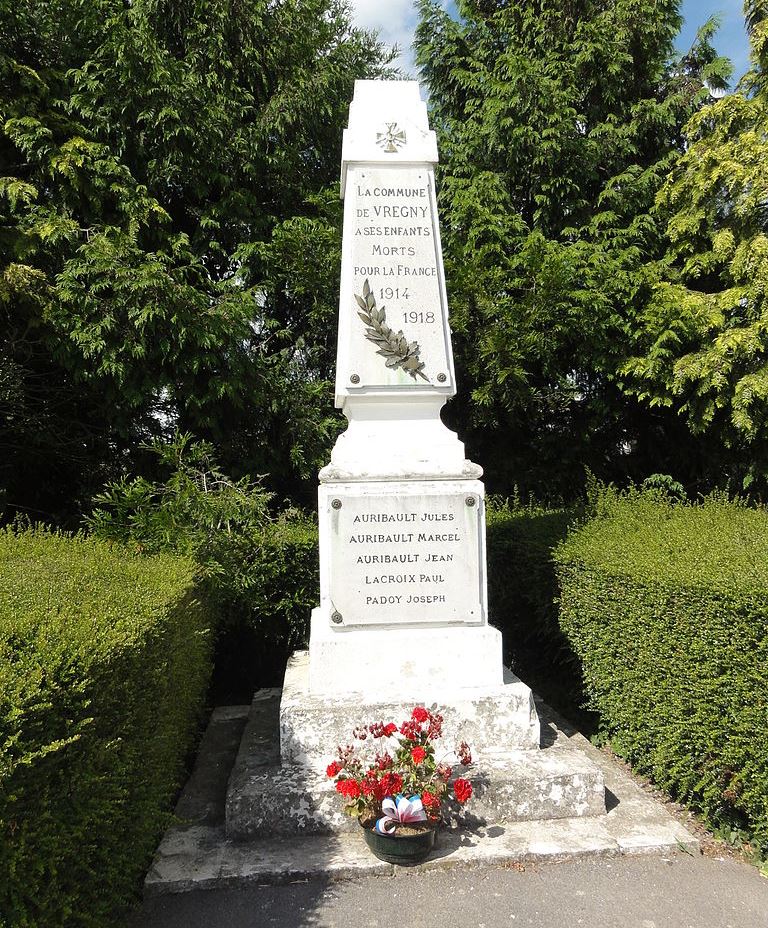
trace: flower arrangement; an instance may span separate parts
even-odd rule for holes
[[[453,777],[453,766],[436,759],[434,742],[442,736],[443,716],[418,705],[401,725],[380,722],[359,726],[352,733],[357,745],[338,746],[336,757],[327,767],[326,774],[335,779],[335,788],[345,800],[344,811],[358,818],[363,826],[388,835],[411,834],[434,826],[441,821],[452,791],[453,798],[462,806],[472,795],[472,785],[465,777]],[[471,750],[463,740],[454,751],[462,766],[469,767],[472,763]]]

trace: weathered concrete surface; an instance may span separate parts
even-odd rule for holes
[[[243,841],[269,835],[347,833],[356,830],[356,822],[344,814],[333,783],[324,773],[336,745],[350,742],[352,728],[361,721],[355,714],[358,707],[310,697],[306,689],[306,660],[293,660],[286,675],[287,691],[270,690],[257,694],[231,776],[226,802],[226,831],[228,838]],[[538,819],[545,820],[605,814],[605,790],[603,775],[595,763],[565,741],[540,748],[539,723],[529,688],[515,681],[507,698],[486,696],[445,708],[447,726],[458,733],[475,725],[478,744],[489,737],[495,750],[482,753],[471,773],[475,792],[469,811],[462,814],[460,822],[470,826]],[[380,704],[369,718],[386,721],[407,718],[413,705]],[[535,750],[498,750],[511,738],[513,745],[524,729],[526,741],[535,730],[537,738]],[[279,703],[282,764],[276,746]],[[311,754],[312,764],[304,763]],[[522,716],[524,728],[517,725]],[[286,762],[286,752],[293,762]]]
[[[243,737],[243,733],[252,711],[252,706],[217,707],[213,712],[200,745],[194,770],[176,806],[176,817],[187,823],[214,825],[223,823],[224,804],[234,755],[239,750]],[[279,694],[279,690],[262,692],[273,692]]]
[[[234,763],[234,770],[249,768],[257,769],[262,767],[279,765],[280,761],[278,719],[281,696],[281,688],[265,688],[257,692],[254,696],[241,741],[236,751],[237,755]],[[230,761],[230,771],[233,767]]]
[[[233,719],[221,709],[213,716],[202,747],[214,745],[219,779],[201,774],[211,761],[203,751],[176,810],[205,810],[204,818],[191,816],[191,822],[172,827],[165,835],[146,880],[145,889],[147,896],[204,889],[306,880],[323,880],[389,874],[396,868],[373,859],[358,834],[316,835],[288,838],[264,838],[241,844],[227,839],[224,828],[224,794],[220,768],[229,743],[229,765],[235,761],[234,739],[225,732]],[[540,703],[538,711],[544,722],[543,742],[549,746],[570,749],[590,758],[604,775],[609,812],[601,816],[585,816],[545,822],[531,821],[486,825],[441,832],[436,853],[415,870],[421,871],[470,866],[491,867],[586,856],[610,857],[696,849],[699,841],[669,815],[663,806],[646,795],[619,767]],[[276,691],[264,691],[257,695],[261,710],[276,719]],[[249,733],[267,761],[274,758],[274,750],[261,741],[257,724]]]
[[[171,894],[149,897],[123,928],[370,928],[396,924],[402,928],[586,928],[765,928],[768,922],[768,882],[754,869],[735,861],[710,859],[673,850],[663,855],[595,857],[583,855],[556,865],[532,864],[505,867],[400,870],[393,878],[371,876],[340,882],[323,878],[285,885],[259,885],[257,880],[217,891]]]
[[[309,693],[309,654],[305,651],[294,653],[287,665],[280,709],[280,739],[283,764],[302,764],[323,771],[331,758],[337,745],[349,743],[354,726],[378,721],[399,723],[408,718],[417,701],[412,698],[393,701],[391,697],[369,693],[363,698],[338,695],[318,696]],[[508,671],[504,671],[504,685],[475,688],[458,687],[440,692],[433,686],[428,693],[429,699],[420,703],[444,715],[442,742],[449,751],[464,739],[470,744],[477,760],[483,761],[483,750],[538,749],[540,741],[540,727],[531,689]]]
[[[605,790],[602,772],[588,759],[566,746],[549,748],[539,751],[517,751],[495,756],[493,763],[472,768],[472,780],[475,791],[471,804],[460,820],[471,825],[527,820],[561,819],[605,814]],[[235,767],[227,796],[226,829],[228,837],[242,841],[261,836],[351,832],[357,829],[357,823],[344,814],[332,780],[298,765],[253,768],[250,764],[244,769]]]
[[[596,764],[602,771],[606,787],[607,827],[622,853],[631,854],[655,853],[660,849],[682,846],[691,849],[698,848],[698,841],[657,802],[653,800],[614,762],[542,701],[537,699],[537,706],[542,722],[542,740],[561,745],[566,743]]]

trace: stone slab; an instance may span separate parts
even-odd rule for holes
[[[242,844],[228,840],[222,827],[176,827],[173,841],[161,843],[145,882],[145,896],[210,889],[239,888],[249,885],[281,884],[313,879],[336,880],[373,876],[389,876],[402,869],[378,860],[370,854],[360,834],[354,833],[326,836],[312,835],[290,838],[273,838]],[[661,840],[658,834],[650,833],[644,843],[625,850],[604,821],[592,817],[548,822],[519,822],[501,826],[490,826],[473,830],[444,830],[439,833],[435,851],[413,870],[443,870],[458,867],[501,867],[516,863],[552,862],[584,857],[613,857],[630,853],[663,853],[683,847],[695,847],[690,838],[687,844],[674,840]]]
[[[593,744],[543,702],[537,699],[537,708],[542,721],[542,739],[557,744],[567,743],[591,760],[602,770],[606,786],[607,809],[606,827],[623,854],[653,853],[665,847],[696,850],[700,843],[688,830],[669,814],[662,804],[650,798],[637,783],[608,756]]]
[[[399,630],[363,627],[340,632],[331,629],[326,611],[318,607],[312,611],[310,641],[312,659],[309,684],[312,695],[347,696],[359,695],[358,703],[369,703],[392,691],[392,681],[397,679],[397,692],[403,699],[424,700],[425,694],[500,685],[504,682],[504,674],[501,633],[491,626],[455,626],[436,628],[410,628]]]
[[[449,751],[464,739],[469,743],[477,760],[482,761],[486,745],[493,750],[538,749],[540,737],[539,722],[530,688],[508,671],[498,685],[446,689],[435,686],[426,687],[412,696],[403,693],[397,700],[392,698],[391,692],[376,692],[372,687],[365,697],[317,694],[309,692],[310,662],[307,652],[295,652],[287,664],[280,710],[280,738],[282,763],[301,764],[323,772],[338,745],[350,743],[352,730],[359,724],[377,721],[400,723],[409,717],[414,705],[421,703],[444,714],[444,734],[442,742]],[[317,656],[313,651],[312,669]]]
[[[223,810],[232,764],[232,754],[239,750],[243,737],[243,733],[251,714],[252,706],[217,707],[213,712],[198,750],[198,759],[190,779],[176,806],[176,816],[187,822],[212,825],[223,823]]]
[[[310,697],[306,691],[307,655],[301,652],[289,661],[279,710],[280,760],[275,747],[278,731],[278,691],[270,690],[257,694],[230,779],[226,802],[226,829],[228,837],[242,842],[264,835],[343,833],[356,829],[356,823],[344,815],[334,785],[324,772],[337,744],[348,744],[354,727],[366,720],[399,721],[409,717],[413,703],[366,705],[366,719],[359,718],[359,704]],[[510,675],[506,694],[486,690],[474,700],[437,706],[445,715],[447,759],[452,765],[458,763],[451,748],[464,738],[471,739],[475,761],[472,776],[475,792],[470,811],[459,818],[462,825],[477,826],[489,823],[602,815],[605,811],[604,779],[598,767],[581,753],[571,749],[567,742],[540,750],[538,718],[529,688]],[[523,742],[523,750],[513,746]]]
[[[255,694],[251,705],[248,717],[237,752],[235,770],[247,766],[259,767],[280,764],[280,755],[278,723],[282,688],[264,688]]]
[[[602,774],[590,761],[564,748],[551,748],[540,751],[512,752],[496,758],[494,766],[481,766],[471,772],[475,791],[469,811],[459,814],[458,823],[473,827],[524,820],[549,820],[602,815],[605,811],[605,792]],[[226,831],[229,838],[244,842],[261,836],[351,832],[357,830],[357,823],[344,814],[332,780],[298,764],[235,771],[232,777],[226,803]]]
[[[434,172],[429,165],[350,165],[345,199],[338,362],[339,392],[346,390],[350,395],[368,390],[402,389],[416,392],[428,389],[454,393],[453,372],[436,203]],[[381,335],[384,324],[394,333],[401,333],[416,353],[417,370],[409,369],[403,364],[386,364],[387,357],[378,350],[382,345],[369,336]]]
[[[454,624],[479,625],[485,623],[484,488],[479,481],[424,481],[352,483],[319,487],[320,529],[327,541],[321,561],[321,607],[337,633],[359,626],[415,627]],[[408,647],[401,634],[391,636],[393,641],[386,657]]]

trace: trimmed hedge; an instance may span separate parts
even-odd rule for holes
[[[505,663],[551,705],[584,727],[589,727],[593,721],[580,713],[584,699],[579,662],[559,625],[557,605],[557,579],[553,551],[565,537],[579,510],[570,508],[551,508],[536,504],[523,505],[490,499],[487,508],[487,560],[489,595],[489,621],[503,632]]]
[[[768,847],[768,513],[715,495],[696,505],[676,503],[660,494],[606,489],[597,494],[595,517],[572,533],[556,552],[561,590],[560,622],[581,660],[590,703],[600,713],[602,729],[613,749],[667,790],[702,811],[712,824],[747,829],[765,852]]]
[[[134,895],[168,817],[168,811],[196,731],[210,673],[209,615],[195,593],[195,566],[189,560],[167,555],[147,558],[98,540],[32,530],[19,533],[0,531],[0,912],[7,928],[111,925],[114,911]]]
[[[311,609],[319,603],[318,527],[314,520],[298,512],[292,511],[247,532],[232,533],[228,545],[221,541],[215,554],[216,572],[206,578],[205,585],[220,617],[222,632],[217,640],[214,697],[217,702],[249,701],[257,686],[282,686],[286,661],[293,651],[308,646]]]

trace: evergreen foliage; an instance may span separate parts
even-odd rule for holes
[[[649,271],[651,297],[638,321],[633,355],[623,367],[631,389],[652,406],[668,407],[683,415],[693,431],[720,437],[732,451],[728,476],[743,488],[752,487],[764,493],[768,484],[768,165],[766,142],[768,135],[768,29],[763,2],[747,3],[753,68],[735,92],[702,108],[686,126],[687,148],[658,194],[657,214],[665,221],[670,250],[664,261]]]
[[[0,479],[11,505],[37,507],[50,517],[75,512],[110,473],[120,472],[140,441],[176,425],[212,439],[232,470],[275,473],[277,486],[291,489],[323,459],[336,427],[327,401],[339,263],[337,179],[341,135],[355,78],[379,76],[387,58],[373,35],[353,29],[343,0],[245,0],[136,0],[128,5],[118,0],[0,0],[0,411]]]
[[[682,125],[709,96],[705,87],[722,88],[729,72],[727,62],[717,57],[711,45],[712,25],[703,30],[688,56],[673,56],[673,42],[681,22],[677,0],[591,0],[585,3],[489,3],[484,0],[460,0],[456,22],[433,0],[421,0],[417,47],[441,150],[440,197],[446,266],[459,369],[465,386],[451,415],[468,438],[472,454],[488,466],[490,488],[510,492],[513,481],[548,495],[572,495],[584,463],[600,474],[679,470],[677,458],[687,437],[672,415],[647,411],[624,395],[616,378],[646,294],[644,264],[663,253],[662,226],[651,214],[655,196],[683,147]]]
[[[195,565],[189,560],[165,554],[148,559],[93,539],[7,529],[0,532],[0,923],[9,928],[39,928],[114,925],[116,909],[135,897],[168,818],[168,811],[198,726],[211,668],[210,615],[195,591]]]
[[[145,554],[171,552],[193,558],[198,564],[201,583],[217,616],[215,666],[213,699],[230,703],[248,701],[257,687],[282,684],[285,662],[294,649],[307,646],[310,611],[317,603],[319,586],[317,524],[297,509],[285,509],[276,516],[270,511],[271,494],[246,476],[235,482],[221,470],[212,446],[182,434],[169,443],[156,441],[147,451],[158,461],[151,469],[159,475],[154,481],[143,477],[119,479],[97,495],[88,526],[97,537],[119,543]]]
[[[599,713],[601,731],[615,750],[666,790],[702,811],[712,826],[751,833],[763,855],[768,851],[768,743],[763,736],[768,718],[768,512],[716,495],[694,505],[681,503],[660,490],[618,492],[605,487],[595,495],[593,516],[557,549],[561,625],[581,661],[590,706]]]

